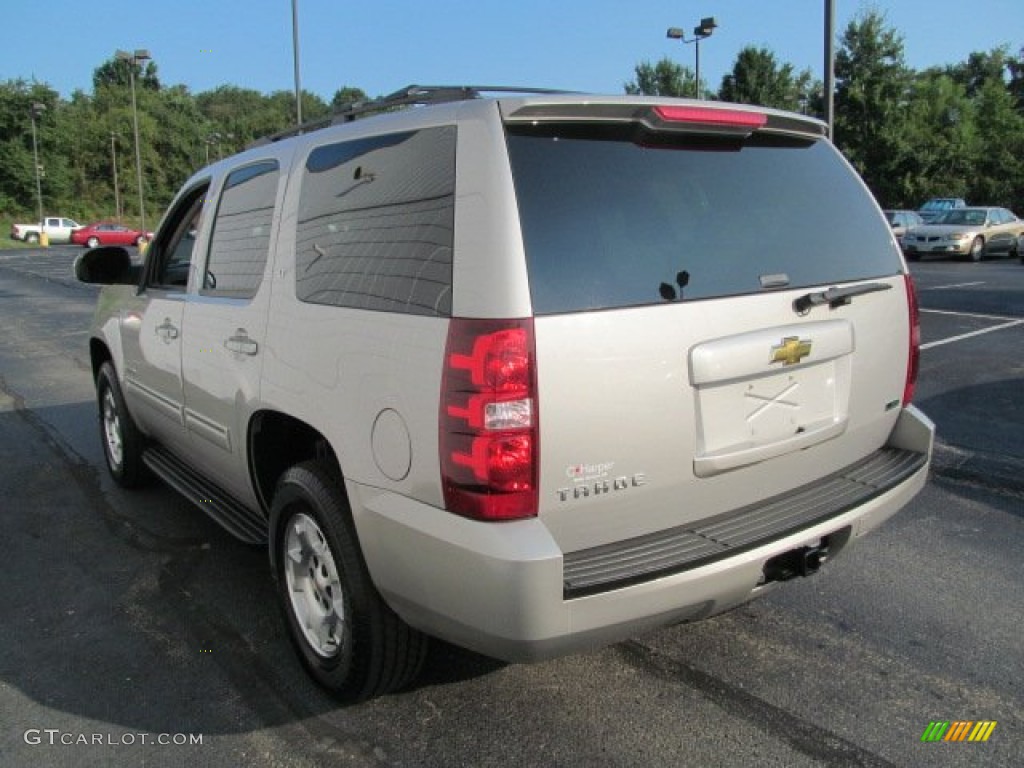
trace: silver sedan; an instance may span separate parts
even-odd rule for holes
[[[1008,209],[993,207],[969,207],[950,210],[935,222],[916,227],[903,237],[903,247],[909,259],[916,259],[927,255],[965,257],[975,261],[999,253],[1014,256],[1020,254],[1019,239],[1024,232],[1024,222]]]

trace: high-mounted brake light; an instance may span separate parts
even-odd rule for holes
[[[510,320],[454,319],[450,321],[445,355],[439,418],[442,487],[447,510],[480,520],[509,520],[537,515],[538,438],[535,353],[532,319]]]
[[[902,403],[905,407],[910,404],[913,398],[919,367],[920,345],[920,316],[915,287],[911,276],[906,273],[905,278],[910,331],[909,336],[909,347],[906,377]]]
[[[745,128],[753,130],[763,127],[767,121],[767,116],[761,113],[736,110],[686,106],[656,106],[653,111],[662,120],[668,122],[683,122],[726,127]]]

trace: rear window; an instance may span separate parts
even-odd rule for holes
[[[720,297],[785,287],[796,288],[898,274],[902,265],[888,226],[860,181],[827,142],[753,137],[745,144],[694,143],[653,147],[623,139],[582,135],[579,128],[509,128],[508,143],[528,263],[531,294],[536,315]]]

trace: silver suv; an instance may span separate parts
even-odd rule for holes
[[[422,664],[428,634],[507,661],[537,660],[623,639],[644,629],[719,614],[797,575],[808,575],[908,502],[926,482],[934,429],[912,405],[919,333],[913,285],[889,226],[867,189],[812,119],[759,108],[653,98],[505,92],[486,98],[475,88],[412,88],[206,167],[187,182],[170,207],[141,266],[119,247],[90,250],[75,267],[80,280],[103,284],[90,342],[105,456],[114,479],[127,488],[155,473],[245,542],[266,542],[291,638],[314,679],[351,701],[408,685]]]

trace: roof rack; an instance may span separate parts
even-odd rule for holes
[[[294,136],[325,128],[332,125],[354,121],[359,115],[392,110],[406,106],[436,104],[481,98],[484,93],[553,94],[568,94],[572,91],[511,86],[445,85],[435,85],[429,86],[411,85],[390,94],[376,99],[351,102],[341,106],[331,114],[267,136],[253,141],[248,147],[261,146]]]

